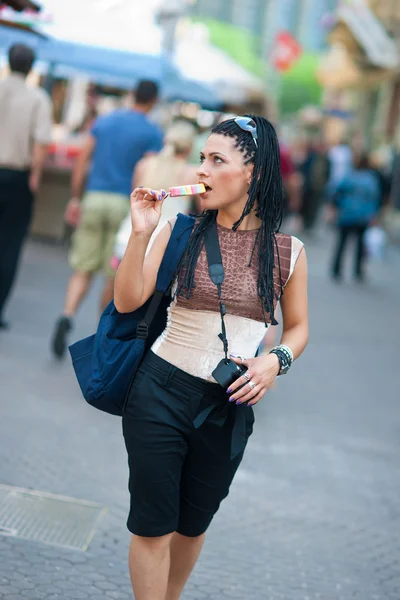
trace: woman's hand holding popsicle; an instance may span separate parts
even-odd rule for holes
[[[161,215],[161,208],[163,200],[168,196],[177,197],[188,195],[195,195],[205,193],[205,188],[204,184],[191,184],[193,185],[170,187],[168,193],[164,190],[153,190],[149,188],[140,187],[135,189],[131,195],[131,210],[132,230],[136,233],[150,235],[154,232],[159,222]]]
[[[160,220],[162,203],[167,194],[166,190],[153,190],[149,188],[140,187],[135,189],[132,193],[130,198],[131,208],[132,231],[137,234],[151,235],[156,228]]]

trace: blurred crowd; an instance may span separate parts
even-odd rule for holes
[[[69,258],[73,273],[68,283],[64,306],[53,333],[52,350],[59,359],[64,356],[74,316],[90,287],[94,274],[101,270],[106,277],[100,304],[101,311],[112,298],[114,277],[130,235],[129,196],[133,187],[142,186],[159,189],[196,183],[200,151],[213,125],[226,118],[226,114],[216,113],[206,127],[187,117],[173,118],[163,129],[156,123],[154,117],[159,95],[157,83],[142,80],[136,87],[133,102],[111,109],[97,106],[92,95],[88,94],[86,115],[78,131],[84,141],[71,173],[71,199],[66,209],[65,220],[73,230]],[[387,223],[393,221],[390,211],[400,211],[400,154],[369,152],[345,139],[329,145],[321,130],[311,132],[289,142],[280,139],[282,176],[286,195],[284,230],[309,239],[321,235],[321,223],[326,223],[336,230],[336,242],[330,265],[330,274],[338,282],[343,276],[343,259],[349,238],[355,238],[354,266],[353,275],[359,282],[365,279],[365,264],[368,256],[383,257],[388,238]],[[50,102],[43,90],[29,88],[24,84],[34,62],[33,50],[19,44],[10,50],[10,76],[0,84],[0,117],[2,134],[0,142],[0,328],[8,327],[3,313],[16,273],[21,249],[29,228],[35,195],[39,188],[52,125]],[[200,197],[185,197],[166,200],[160,227],[179,212],[198,213],[201,209]]]
[[[342,278],[342,263],[348,240],[355,237],[354,276],[359,282],[365,279],[365,263],[368,257],[383,258],[386,247],[393,230],[388,223],[399,208],[400,191],[399,187],[400,165],[399,154],[379,151],[369,152],[357,143],[352,144],[348,139],[341,139],[338,143],[328,145],[321,135],[315,133],[301,144],[293,146],[291,154],[294,183],[287,187],[289,215],[295,215],[296,225],[302,236],[306,238],[315,235],[319,224],[324,223],[336,229],[337,239],[330,267],[331,276],[338,281]]]

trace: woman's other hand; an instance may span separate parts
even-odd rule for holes
[[[130,198],[131,208],[132,231],[135,233],[151,235],[156,228],[160,220],[162,207],[162,203],[167,193],[165,190],[153,190],[149,188],[140,187],[135,189],[132,193]]]
[[[274,353],[249,359],[244,359],[231,355],[231,360],[237,364],[248,367],[246,373],[234,382],[227,391],[229,395],[229,401],[238,404],[246,403],[249,407],[258,403],[272,385],[280,370],[280,363],[278,358]],[[250,386],[249,382],[253,383],[254,387]],[[240,390],[237,389],[243,386]]]

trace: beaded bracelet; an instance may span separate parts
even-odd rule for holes
[[[279,345],[271,349],[270,352],[278,356],[280,367],[279,375],[286,374],[291,366],[293,361],[293,354],[291,350],[287,346],[283,345]]]
[[[275,351],[273,350],[278,350],[284,353],[291,365],[293,363],[294,359],[293,353],[291,349],[287,346],[282,344],[272,348],[270,352]]]

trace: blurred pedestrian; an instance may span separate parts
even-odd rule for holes
[[[73,134],[84,134],[90,132],[97,117],[99,116],[96,108],[89,108],[83,118],[80,124],[73,130]]]
[[[26,83],[26,78],[32,68],[35,58],[34,52],[30,47],[17,43],[10,48],[8,57],[11,74],[0,85],[0,329],[8,326],[4,316],[5,304],[9,297],[16,274],[22,248],[31,220],[35,196],[39,188],[44,162],[51,139],[52,119],[52,111],[50,98],[43,89],[29,87]]]
[[[380,208],[380,212],[385,209],[389,202],[392,179],[390,170],[384,160],[383,152],[376,151],[370,155],[370,165],[371,169],[375,174],[377,178],[379,186],[380,192],[380,200],[379,204]]]
[[[301,206],[301,194],[300,192],[301,188],[298,170],[296,168],[292,158],[290,148],[285,143],[281,141],[279,146],[280,156],[280,163],[283,186],[285,194],[285,199],[284,216],[295,215],[297,214]]]
[[[400,244],[400,151],[393,157],[391,184],[388,204],[384,211],[383,220],[386,230],[389,234],[390,240],[396,244]]]
[[[202,549],[207,530],[222,501],[227,495],[253,429],[253,406],[261,401],[277,376],[285,374],[293,362],[304,350],[308,336],[307,295],[307,261],[302,242],[279,232],[284,204],[277,135],[270,122],[261,117],[246,115],[216,125],[203,149],[197,178],[208,190],[202,196],[203,211],[191,235],[176,274],[176,287],[165,329],[147,353],[136,374],[126,401],[123,417],[123,432],[129,459],[131,507],[127,525],[132,534],[129,561],[132,584],[136,600],[178,600]],[[153,295],[158,270],[174,225],[172,220],[160,231],[148,255],[146,250],[165,205],[162,192],[151,187],[134,189],[131,201],[132,233],[127,250],[118,270],[115,287],[115,307],[123,314],[141,307]],[[268,326],[277,323],[274,316],[278,300],[282,301],[283,329],[281,344],[265,355],[254,357]],[[213,276],[206,265],[214,247],[217,261],[220,253],[225,280],[221,288],[221,269]]]
[[[85,144],[76,162],[72,176],[72,198],[67,206],[66,219],[70,225],[76,226],[69,258],[73,273],[69,280],[66,294],[63,315],[57,320],[51,344],[55,357],[62,358],[65,353],[68,334],[72,327],[72,319],[89,289],[94,273],[103,270],[106,279],[100,303],[101,311],[113,297],[114,278],[115,273],[111,265],[111,261],[116,234],[121,223],[129,212],[129,197],[131,189],[132,174],[137,164],[146,154],[159,152],[162,147],[162,134],[158,127],[151,122],[147,116],[156,103],[158,95],[158,85],[151,81],[140,81],[137,87],[134,106],[130,109],[120,109],[106,115],[101,116],[95,121]],[[87,172],[87,181],[82,202],[81,197]]]
[[[197,167],[188,164],[188,160],[191,153],[196,131],[194,126],[187,121],[177,121],[170,126],[165,135],[165,145],[162,151],[157,155],[145,157],[138,164],[134,173],[134,187],[153,185],[154,188],[167,190],[170,186],[189,185],[197,181]],[[166,222],[180,212],[184,213],[191,212],[193,201],[191,195],[179,198],[168,198],[164,204],[162,216],[158,227],[153,236],[166,224]],[[122,223],[117,233],[113,259],[113,267],[117,268],[125,252],[131,231],[131,218],[129,213]]]
[[[331,147],[328,153],[328,157],[330,164],[330,170],[329,185],[332,189],[352,170],[353,162],[353,152],[346,140],[343,138],[339,143]]]
[[[354,167],[334,188],[332,202],[336,213],[337,235],[337,241],[331,268],[331,274],[336,280],[340,280],[342,276],[342,264],[344,252],[349,238],[354,237],[356,242],[354,261],[354,278],[361,282],[364,278],[364,263],[366,255],[364,244],[364,236],[368,227],[372,225],[378,214],[380,205],[381,190],[375,173],[371,170],[367,154],[363,154],[356,159]]]
[[[300,212],[303,222],[304,233],[309,234],[313,232],[318,216],[321,207],[323,203],[326,188],[330,175],[330,163],[321,139],[312,139],[307,142],[305,150],[304,158],[299,167],[301,173],[303,178],[301,207]]]
[[[393,175],[390,192],[390,204],[396,211],[400,211],[400,152],[396,154],[393,163]]]

